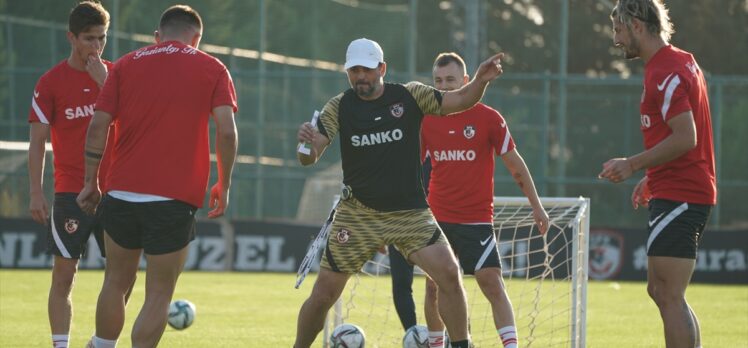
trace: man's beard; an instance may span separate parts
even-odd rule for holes
[[[357,83],[356,86],[356,92],[359,97],[369,97],[373,95],[376,90],[376,86],[372,84],[366,83]]]
[[[631,32],[629,32],[631,38],[630,42],[628,46],[623,46],[624,56],[625,59],[634,59],[639,57],[640,55],[640,44],[638,40],[633,36]]]
[[[624,54],[624,58],[627,59],[634,59],[639,57],[639,51],[638,47],[634,48],[635,47],[625,47],[623,48]]]

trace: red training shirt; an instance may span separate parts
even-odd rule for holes
[[[88,72],[74,69],[68,64],[66,59],[56,65],[42,76],[38,81],[35,88],[28,119],[29,123],[37,122],[49,125],[54,158],[54,185],[56,193],[77,193],[82,191],[85,171],[84,149],[87,129],[94,112],[94,107],[99,91],[98,85],[90,76]],[[107,184],[105,178],[109,165],[109,155],[112,146],[108,145],[102,160],[99,173],[100,179],[100,187],[105,188]],[[108,61],[102,61],[111,72],[113,64]]]
[[[675,201],[711,205],[716,204],[716,181],[711,119],[706,83],[702,71],[690,53],[669,45],[660,49],[645,65],[644,90],[640,107],[641,119],[641,131],[643,132],[645,149],[650,149],[668,137],[672,132],[667,123],[673,117],[691,110],[694,119],[697,139],[697,146],[674,160],[647,169],[648,185],[654,198],[666,199]]]
[[[432,165],[429,187],[428,202],[437,220],[441,222],[456,223],[493,223],[494,154],[500,156],[514,149],[514,143],[505,120],[497,111],[479,102],[471,109],[446,117],[426,116],[423,121],[421,132],[421,152],[423,157],[429,157]]]
[[[162,196],[182,201],[197,207],[202,207],[209,176],[209,118],[214,107],[229,105],[236,111],[236,98],[234,86],[228,70],[219,60],[199,50],[176,41],[168,41],[142,48],[128,54],[117,61],[107,80],[96,104],[96,109],[111,114],[117,128],[117,135],[109,177],[109,189]]]

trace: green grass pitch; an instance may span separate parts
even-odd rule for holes
[[[167,327],[160,344],[165,347],[289,347],[293,344],[298,308],[310,292],[314,279],[312,274],[298,291],[293,288],[295,274],[186,272],[181,277],[174,297],[191,300],[198,307],[194,325],[181,332]],[[588,290],[587,347],[663,347],[662,327],[656,307],[646,296],[646,284],[642,282],[590,282]],[[1,269],[0,274],[0,347],[50,347],[50,342],[46,306],[50,275],[48,270],[13,270]],[[727,286],[692,284],[686,296],[699,317],[702,331],[703,347],[748,347],[748,286]],[[362,323],[371,343],[376,339],[383,348],[396,347],[401,329],[392,304],[388,300],[389,278],[382,277],[381,281],[363,279],[354,290],[356,301],[343,304],[343,311],[350,310],[351,321]],[[93,332],[96,300],[103,276],[102,271],[81,271],[77,277],[73,296],[74,312],[71,347],[82,347]],[[144,296],[144,274],[141,273],[127,310],[126,320],[119,346],[128,347],[131,327]],[[526,285],[514,280],[507,285],[516,309],[525,302],[516,291]],[[423,280],[417,278],[415,287],[417,306],[421,312]],[[472,280],[466,279],[469,296],[475,296]],[[473,335],[480,335],[480,324],[473,321]],[[498,346],[496,340],[488,344],[479,343],[478,347]],[[563,298],[559,298],[557,308],[564,309]],[[549,346],[537,340],[532,347]],[[541,307],[549,300],[541,297]],[[321,347],[321,337],[313,347]],[[554,337],[563,337],[564,332],[558,332]],[[566,316],[562,309],[557,318]],[[350,286],[344,296],[351,293]]]

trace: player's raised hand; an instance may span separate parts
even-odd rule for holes
[[[533,209],[533,218],[539,229],[541,235],[545,234],[549,230],[550,224],[550,220],[548,215],[546,211],[542,207],[538,209]]]
[[[638,209],[639,206],[648,207],[648,204],[652,197],[651,193],[648,186],[648,177],[644,176],[637,184],[634,189],[631,197],[632,205],[634,209]]]
[[[209,199],[209,206],[212,210],[208,212],[208,218],[217,218],[224,215],[226,209],[228,205],[229,191],[226,189],[224,189],[222,183],[216,182],[211,189]]]
[[[101,192],[96,184],[91,185],[87,184],[83,188],[75,200],[83,212],[89,215],[93,215],[95,212],[99,202],[101,198]]]
[[[603,164],[603,170],[598,174],[598,178],[602,179],[606,179],[614,183],[619,183],[624,181],[630,177],[634,172],[633,168],[631,164],[627,158],[613,158]]]
[[[48,203],[46,199],[42,193],[36,193],[31,195],[30,200],[29,210],[33,220],[38,223],[43,225],[47,225],[48,220],[49,216],[49,207]]]
[[[98,55],[89,55],[87,60],[85,69],[94,81],[101,87],[102,87],[106,79],[108,71],[106,66]]]
[[[504,53],[498,53],[485,61],[481,63],[476,72],[475,77],[478,81],[484,82],[486,83],[492,81],[503,73],[503,69],[501,63]]]

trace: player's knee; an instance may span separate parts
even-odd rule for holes
[[[71,274],[66,274],[62,275],[56,274],[53,278],[51,287],[53,292],[57,295],[62,296],[66,296],[70,294],[74,285],[75,273]]]
[[[120,274],[110,274],[105,277],[104,286],[109,287],[109,288],[118,292],[125,293],[132,287],[133,287],[136,279],[136,275]]]
[[[76,272],[75,268],[66,268],[62,269],[56,268],[53,272],[52,279],[52,283],[51,287],[54,292],[59,295],[64,295],[69,294],[72,290],[74,283]]]
[[[313,311],[326,311],[330,309],[333,305],[337,299],[333,297],[329,296],[311,296],[307,301],[311,308],[313,308]]]
[[[647,288],[647,292],[649,296],[653,301],[657,302],[656,290],[656,286],[653,284],[648,284]]]
[[[501,282],[501,275],[499,272],[495,272],[491,270],[485,269],[487,270],[481,270],[475,273],[475,278],[478,284],[482,290],[489,290],[493,289],[502,290],[504,285]]]
[[[684,295],[685,296],[684,292],[679,289],[674,288],[666,286],[665,282],[650,282],[647,287],[648,295],[653,299],[657,306],[661,308],[681,303],[681,302],[685,301]]]
[[[440,265],[440,269],[442,273],[442,277],[447,278],[451,281],[460,281],[460,270],[459,265],[455,262],[448,262],[443,265]]]
[[[681,305],[685,300],[684,295],[681,291],[670,289],[658,287],[654,294],[654,299],[656,304],[660,307],[667,307],[675,305]]]
[[[309,303],[316,307],[327,308],[331,307],[337,300],[339,296],[331,292],[323,291],[313,291],[309,299]]]
[[[461,278],[458,272],[447,272],[446,269],[442,275],[439,278],[438,286],[439,292],[452,294],[458,292],[462,291],[462,285]]]

